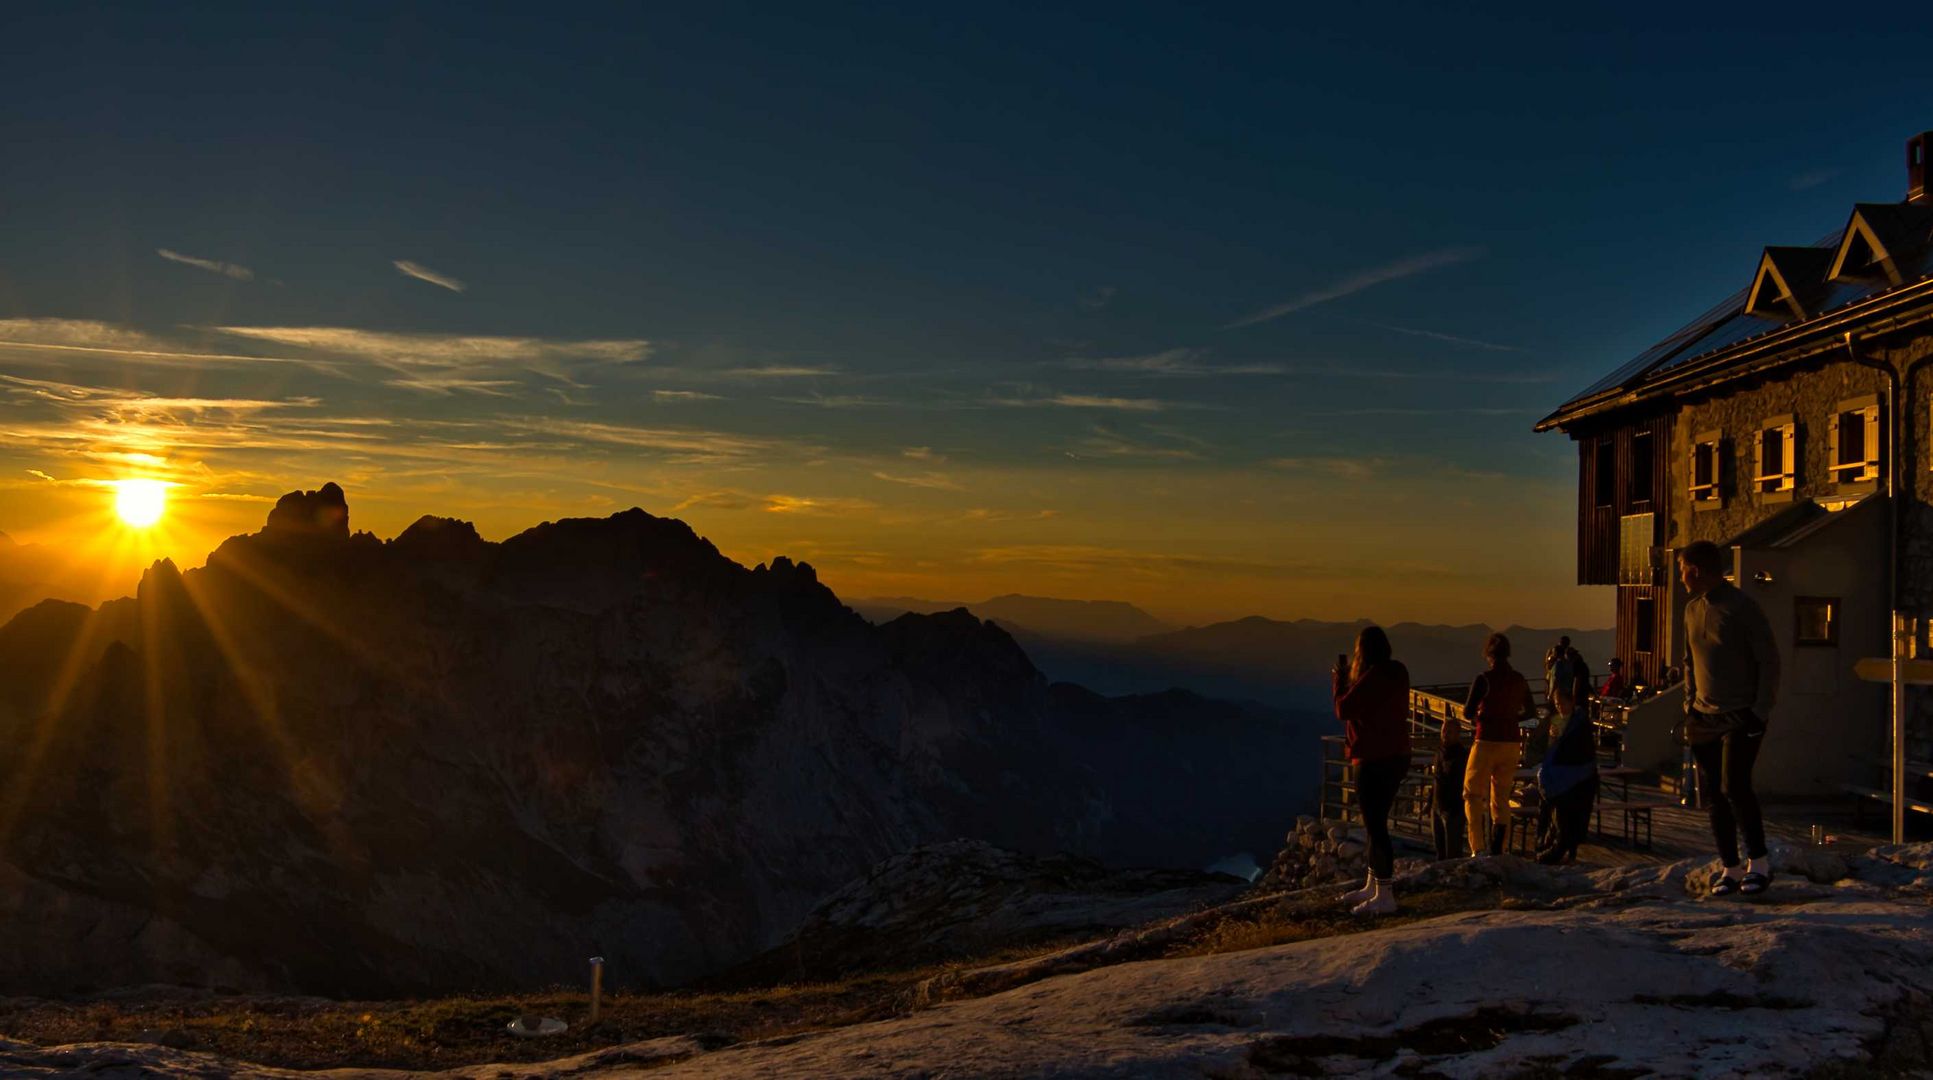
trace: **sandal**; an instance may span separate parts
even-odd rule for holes
[[[1711,883],[1709,894],[1714,897],[1727,896],[1739,892],[1741,887],[1739,880],[1725,875],[1721,875]]]
[[[1739,885],[1739,891],[1746,895],[1756,895],[1765,891],[1771,882],[1771,875],[1754,872],[1748,872],[1743,877]]]

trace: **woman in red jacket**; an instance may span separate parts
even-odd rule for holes
[[[1333,694],[1337,718],[1343,721],[1347,758],[1356,768],[1358,798],[1369,843],[1370,874],[1363,888],[1345,895],[1343,900],[1353,902],[1352,913],[1370,915],[1394,912],[1397,905],[1389,882],[1393,874],[1393,852],[1387,820],[1410,764],[1409,711],[1409,677],[1405,665],[1393,659],[1391,646],[1384,629],[1372,625],[1361,629],[1346,671],[1340,665],[1333,673]]]

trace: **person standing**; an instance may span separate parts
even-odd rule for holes
[[[1587,837],[1590,818],[1598,796],[1599,780],[1590,703],[1592,692],[1589,666],[1574,648],[1570,654],[1573,685],[1566,693],[1574,705],[1570,714],[1553,720],[1554,731],[1537,773],[1543,808],[1552,818],[1553,831],[1548,842],[1539,847],[1538,862],[1545,864],[1574,863],[1578,849]]]
[[[1470,751],[1459,720],[1452,715],[1443,720],[1434,764],[1434,782],[1432,790],[1432,834],[1436,859],[1450,859],[1464,849],[1467,835],[1464,795],[1464,782]]]
[[[1474,725],[1474,739],[1464,777],[1465,815],[1471,856],[1502,853],[1509,823],[1510,799],[1522,752],[1522,731],[1519,725],[1532,704],[1528,681],[1510,665],[1511,643],[1503,633],[1491,633],[1482,648],[1489,668],[1473,681],[1463,709],[1463,717]]]
[[[1552,708],[1552,717],[1567,715],[1568,711],[1560,701],[1560,695],[1570,686],[1569,657],[1573,650],[1569,636],[1564,634],[1546,654],[1544,666],[1546,703]]]
[[[1397,910],[1390,880],[1393,876],[1393,849],[1387,820],[1410,764],[1409,707],[1409,677],[1405,665],[1393,659],[1392,648],[1384,629],[1373,625],[1361,629],[1346,667],[1339,666],[1333,673],[1333,696],[1336,715],[1344,723],[1346,755],[1356,771],[1358,800],[1368,840],[1369,874],[1363,888],[1344,895],[1343,901],[1353,903],[1352,913],[1360,915],[1386,914]]]
[[[1762,893],[1772,881],[1761,814],[1751,777],[1777,693],[1781,665],[1770,625],[1759,604],[1723,577],[1721,549],[1709,541],[1696,541],[1677,553],[1679,576],[1689,596],[1684,613],[1688,658],[1685,666],[1686,710],[1683,739],[1696,759],[1700,794],[1707,804],[1712,832],[1725,873],[1711,885],[1712,896]],[[1738,841],[1742,831],[1747,862],[1740,867]]]

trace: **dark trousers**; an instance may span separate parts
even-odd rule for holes
[[[1738,865],[1738,833],[1742,831],[1748,858],[1764,857],[1766,850],[1760,806],[1752,782],[1752,772],[1764,735],[1763,728],[1756,731],[1733,731],[1719,738],[1691,747],[1698,766],[1699,791],[1708,808],[1711,827],[1719,855],[1726,868]]]
[[[1545,799],[1552,821],[1550,836],[1543,850],[1568,859],[1574,857],[1577,850],[1588,838],[1590,821],[1595,805],[1600,781],[1596,775],[1592,775],[1561,794]]]
[[[1387,879],[1393,875],[1393,847],[1388,828],[1389,815],[1409,766],[1409,759],[1407,755],[1362,763],[1357,769],[1359,799],[1368,841],[1368,851],[1371,873],[1378,879]]]
[[[1465,854],[1467,828],[1465,815],[1463,783],[1468,759],[1468,750],[1465,746],[1445,745],[1438,758],[1432,800],[1432,832],[1436,858],[1442,860]]]

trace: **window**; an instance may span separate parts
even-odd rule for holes
[[[1650,513],[1624,515],[1620,520],[1619,574],[1618,583],[1622,585],[1653,585],[1652,547],[1654,536],[1654,515]]]
[[[1616,476],[1615,447],[1612,437],[1606,436],[1596,443],[1594,453],[1595,506],[1608,507],[1614,505],[1614,496]]]
[[[1656,606],[1655,598],[1638,598],[1635,605],[1634,646],[1634,652],[1647,653],[1655,652]],[[1633,680],[1642,678],[1634,673]]]
[[[1757,468],[1755,478],[1757,489],[1763,496],[1781,496],[1789,500],[1797,482],[1797,428],[1793,417],[1786,415],[1769,419],[1759,432],[1757,443]]]
[[[1653,497],[1653,486],[1654,452],[1653,438],[1650,432],[1640,432],[1633,435],[1630,443],[1629,464],[1629,495],[1631,503],[1649,503]]]
[[[1690,498],[1694,505],[1701,508],[1716,507],[1722,504],[1721,478],[1721,432],[1711,431],[1699,434],[1695,437],[1690,467],[1691,475]]]
[[[1798,597],[1795,601],[1795,623],[1794,642],[1796,646],[1837,646],[1838,612],[1839,602],[1838,598]]]
[[[1877,396],[1840,402],[1831,424],[1831,472],[1835,482],[1842,485],[1872,483],[1878,480],[1880,431],[1879,408]]]

